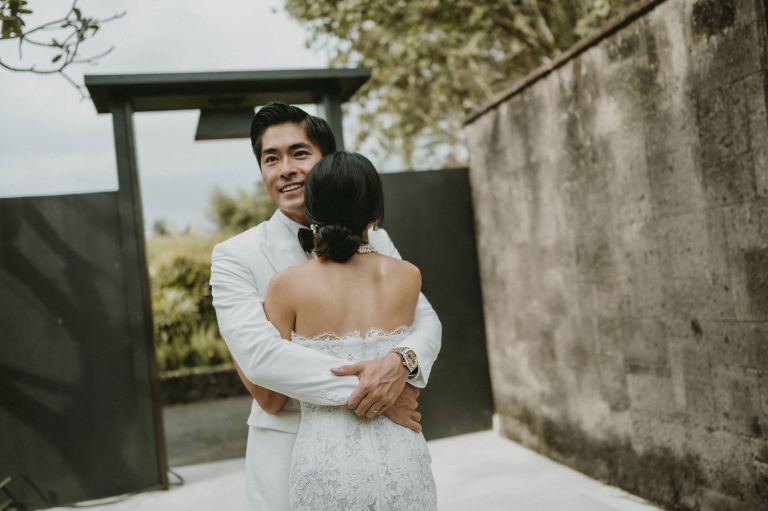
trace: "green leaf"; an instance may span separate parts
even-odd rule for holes
[[[74,8],[73,6],[72,11],[76,16],[78,20],[82,19],[82,15],[80,10],[78,8]]]
[[[57,55],[52,59],[52,63],[55,63],[61,59],[63,55]]]

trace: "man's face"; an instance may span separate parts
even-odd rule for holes
[[[288,123],[269,127],[262,136],[261,172],[267,191],[280,210],[290,218],[302,224],[306,224],[304,213],[304,181],[313,167],[323,156],[318,147],[307,138],[303,126],[293,123]]]

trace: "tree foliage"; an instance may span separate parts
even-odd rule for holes
[[[432,166],[440,159],[444,165],[454,165],[461,159],[462,123],[467,113],[490,99],[498,92],[571,45],[607,18],[631,4],[635,0],[402,0],[390,1],[338,0],[286,0],[286,11],[309,28],[312,34],[308,44],[329,51],[333,65],[372,67],[373,76],[358,93],[356,100],[362,108],[357,144],[371,137],[391,154],[400,154],[409,169],[423,161]]]
[[[217,187],[212,193],[209,210],[209,216],[216,225],[219,231],[223,233],[237,233],[242,232],[270,218],[276,209],[276,205],[269,196],[263,183],[259,181],[256,185],[255,191],[251,193],[239,188],[234,195],[229,195]]]
[[[152,225],[152,235],[158,237],[163,236],[167,236],[170,234],[167,222],[163,219],[155,219]]]
[[[43,64],[37,62],[26,65],[14,65],[0,58],[0,67],[10,71],[50,74],[57,73],[61,74],[83,94],[83,87],[74,81],[63,71],[72,64],[92,63],[111,52],[112,48],[100,54],[87,57],[82,56],[82,43],[96,35],[103,24],[123,16],[123,13],[102,19],[85,15],[77,6],[77,0],[72,1],[67,10],[62,12],[61,16],[31,27],[26,24],[33,12],[29,0],[0,0],[0,20],[2,24],[0,31],[0,42],[17,43],[19,60],[24,61],[23,48],[27,45],[43,49],[49,54],[50,61]]]

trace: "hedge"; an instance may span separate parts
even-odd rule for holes
[[[149,269],[152,293],[152,306],[154,318],[154,336],[158,364],[160,371],[166,371],[205,366],[215,366],[231,362],[231,356],[219,333],[209,284],[210,274],[210,257],[176,252],[161,256],[150,262]]]

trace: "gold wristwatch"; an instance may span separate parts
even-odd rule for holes
[[[402,359],[403,365],[408,369],[409,373],[414,373],[418,367],[418,362],[416,354],[412,349],[405,347],[396,347],[392,349],[391,348],[390,353],[397,353]]]

